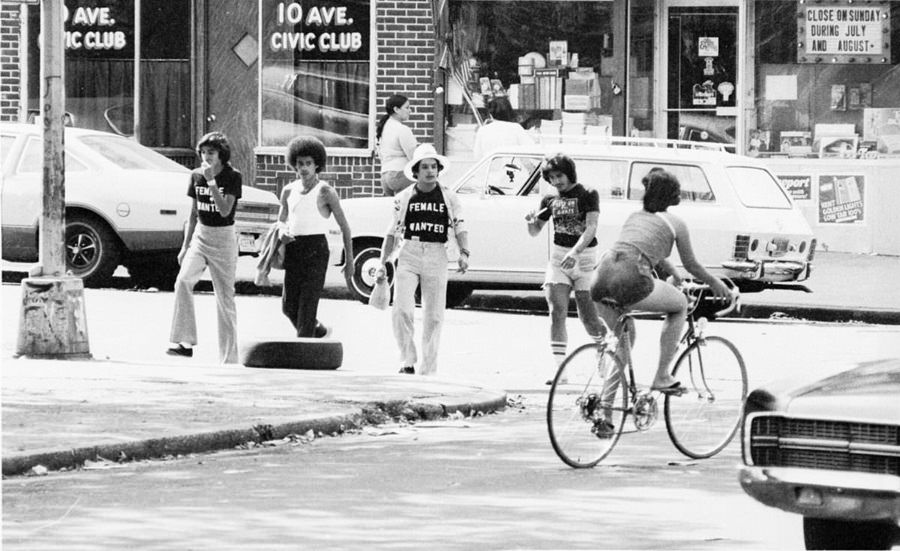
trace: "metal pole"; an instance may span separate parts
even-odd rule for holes
[[[141,0],[135,0],[134,5],[134,30],[133,47],[134,51],[133,92],[133,137],[136,142],[141,143],[141,135],[142,125],[140,109],[141,101],[141,72],[140,68],[141,52],[141,34],[142,30],[141,17]]]
[[[44,0],[41,12],[41,89],[43,136],[43,199],[39,238],[40,264],[41,274],[47,276],[63,276],[66,269],[65,244],[65,210],[64,135],[65,93],[64,86],[63,0]]]

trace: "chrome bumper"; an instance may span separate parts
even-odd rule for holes
[[[890,520],[897,522],[900,517],[900,478],[891,475],[783,467],[742,467],[739,477],[740,483],[746,493],[766,505],[805,516],[821,518],[837,518],[845,520]]]
[[[792,281],[803,281],[809,278],[811,270],[811,264],[806,262],[770,260],[757,261],[753,260],[732,260],[721,263],[722,267],[735,273],[729,276],[733,278],[771,281],[775,282]]]

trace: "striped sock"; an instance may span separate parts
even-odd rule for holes
[[[567,346],[567,342],[561,341],[551,341],[550,344],[552,354],[557,368],[559,367],[565,358],[566,354]]]

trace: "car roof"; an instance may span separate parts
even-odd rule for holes
[[[591,143],[570,142],[566,143],[541,143],[504,147],[492,151],[490,155],[503,154],[536,155],[545,156],[560,152],[573,157],[590,157],[594,156],[623,158],[629,160],[654,162],[659,161],[701,163],[716,163],[726,165],[738,165],[765,166],[756,159],[719,150],[715,148],[708,148],[701,144],[697,147],[671,147],[664,144],[679,144],[674,140],[632,140],[648,142],[637,145],[628,145],[616,143],[609,140],[596,140]],[[626,138],[617,138],[623,142],[632,141]]]
[[[42,134],[42,128],[40,124],[18,123],[9,123],[5,122],[0,125],[0,130],[6,131],[10,131],[14,133],[38,135]],[[64,126],[66,135],[78,136],[91,135],[98,135],[119,136],[109,132],[85,128]]]

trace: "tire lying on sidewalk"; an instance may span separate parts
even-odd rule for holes
[[[244,366],[249,367],[320,370],[332,370],[337,369],[342,365],[343,355],[342,342],[333,339],[311,338],[297,338],[289,341],[267,341],[251,343],[243,349],[242,362]]]

